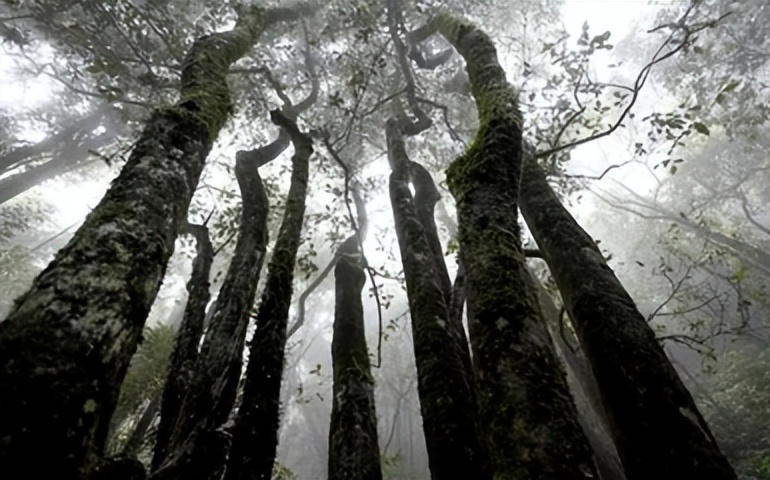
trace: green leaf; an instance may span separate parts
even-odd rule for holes
[[[696,131],[704,135],[709,136],[710,132],[707,126],[704,124],[700,122],[695,122],[693,125]]]
[[[740,83],[740,81],[734,80],[729,83],[722,89],[720,93],[727,93],[732,91],[735,90]]]

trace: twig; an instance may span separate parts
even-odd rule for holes
[[[615,123],[606,130],[597,134],[563,145],[536,154],[535,158],[540,159],[566,149],[575,147],[609,135],[619,128],[635,104],[641,90],[654,66],[673,56],[685,48],[693,34],[705,29],[714,27],[717,23],[731,13],[729,12],[714,20],[703,22],[693,27],[688,27],[683,23],[697,2],[694,2],[676,24],[661,25],[649,31],[648,34],[668,26],[674,30],[658,49],[649,63],[642,68],[634,83],[632,98]],[[664,48],[673,42],[675,34],[679,31],[684,31],[685,34],[676,47],[661,55]]]

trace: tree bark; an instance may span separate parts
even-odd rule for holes
[[[462,312],[465,299],[464,294],[464,270],[462,266],[458,269],[455,285],[451,282],[446,265],[443,252],[434,217],[436,203],[442,198],[428,170],[419,164],[410,160],[409,165],[410,178],[415,191],[413,200],[415,208],[432,255],[438,282],[443,292],[445,304],[448,310],[449,328],[453,337],[457,342],[458,350],[464,365],[464,369],[472,397],[472,404],[477,405],[475,374],[469,348],[469,344],[462,321]]]
[[[694,478],[707,480],[734,479],[736,475],[720,451],[712,434],[646,321],[607,264],[592,238],[582,229],[561,204],[549,185],[544,174],[535,161],[525,161],[521,195],[522,212],[560,290],[565,306],[574,322],[581,343],[595,375],[605,407],[609,415],[615,441],[629,480]]]
[[[256,318],[256,330],[250,342],[250,350],[242,401],[231,429],[232,443],[226,474],[226,480],[270,479],[277,449],[280,407],[280,392],[288,318],[292,294],[294,269],[299,245],[304,214],[309,172],[309,158],[313,151],[311,138],[300,132],[294,121],[276,111],[271,114],[274,123],[289,131],[295,150],[292,160],[292,177],[283,220],[269,266],[269,272]]]
[[[59,251],[54,260],[35,280],[29,292],[19,298],[7,319],[0,326],[0,410],[6,418],[0,425],[0,460],[7,479],[43,477],[53,470],[63,480],[85,477],[97,467],[121,382],[141,336],[142,327],[159,288],[176,237],[210,149],[231,110],[226,75],[230,65],[249,51],[267,25],[300,15],[295,9],[264,10],[253,6],[241,15],[233,30],[205,36],[195,41],[183,64],[179,105],[153,113],[121,174],[66,247]],[[46,462],[39,462],[40,451],[46,452]]]
[[[235,401],[236,391],[241,372],[242,358],[250,310],[253,304],[267,243],[267,197],[258,172],[251,163],[236,161],[235,172],[242,196],[242,211],[238,237],[233,255],[216,303],[216,309],[196,360],[192,377],[189,381],[170,436],[165,459],[152,477],[158,479],[210,478],[206,467],[226,462],[224,457],[218,460],[206,456],[219,453],[219,448],[213,448],[207,443],[218,438],[215,432],[228,418]]]
[[[157,394],[150,399],[149,404],[145,407],[125,445],[119,455],[124,458],[136,458],[138,452],[139,452],[146,437],[147,432],[152,424],[157,415],[161,401],[161,395]]]
[[[342,244],[337,252],[338,258],[335,269],[335,314],[332,347],[333,385],[333,402],[329,435],[328,480],[382,480],[373,385],[374,381],[371,375],[368,350],[365,336],[363,306],[360,293],[367,279],[363,269],[358,236],[354,234]]]
[[[160,404],[160,422],[158,426],[156,440],[152,462],[152,471],[157,470],[166,458],[173,429],[178,420],[185,393],[188,389],[193,376],[206,315],[206,308],[210,299],[210,273],[214,253],[207,227],[188,223],[185,230],[196,238],[196,256],[193,262],[191,277],[187,284],[188,298],[169,364],[167,377]]]
[[[389,159],[392,171],[389,183],[390,197],[407,287],[418,376],[418,388],[431,473],[433,480],[462,478],[491,479],[486,450],[478,424],[472,389],[459,346],[461,342],[452,326],[445,295],[432,251],[409,189],[409,166],[399,121],[392,117],[386,124]]]
[[[575,400],[579,422],[591,446],[596,458],[596,463],[602,480],[626,480],[620,460],[609,430],[609,422],[599,396],[596,381],[583,354],[567,343],[573,335],[564,331],[562,313],[544,286],[530,269],[529,272],[537,289],[538,301],[558,355],[566,371],[568,384]]]
[[[521,166],[521,116],[518,110],[517,95],[498,62],[495,48],[490,38],[474,26],[440,13],[431,23],[458,51],[465,60],[480,121],[479,130],[469,149],[451,164],[447,172],[448,185],[457,202],[460,254],[466,271],[470,337],[478,376],[478,390],[481,419],[491,444],[490,454],[495,478],[564,479],[583,479],[597,474],[589,445],[577,422],[577,412],[542,318],[534,287],[526,269],[516,212]]]

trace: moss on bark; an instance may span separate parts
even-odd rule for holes
[[[170,438],[179,416],[183,399],[193,375],[195,362],[198,356],[198,350],[203,332],[207,305],[210,298],[209,279],[214,252],[206,226],[189,224],[185,229],[196,238],[196,256],[193,262],[191,277],[187,284],[188,298],[169,364],[168,372],[160,403],[160,423],[157,428],[156,441],[152,463],[153,470],[157,469],[165,459]]]
[[[309,158],[313,151],[311,138],[299,131],[295,123],[276,112],[272,112],[273,121],[289,131],[295,150],[292,160],[292,176],[283,219],[269,266],[269,272],[262,295],[256,318],[256,330],[250,342],[249,357],[243,394],[243,399],[231,430],[233,440],[226,472],[226,479],[270,479],[277,449],[280,406],[280,391],[289,311],[292,295],[294,266],[301,235],[309,173]]]
[[[233,31],[211,34],[195,41],[183,64],[179,105],[153,113],[124,169],[75,235],[34,282],[29,292],[20,298],[0,329],[0,410],[9,420],[0,422],[0,458],[5,478],[36,478],[54,470],[64,480],[80,478],[93,472],[99,464],[110,418],[117,402],[118,390],[141,336],[141,331],[164,274],[177,234],[211,147],[231,109],[226,77],[230,65],[248,52],[266,26],[307,13],[301,9],[282,8],[266,10],[251,6],[239,19]],[[46,451],[46,462],[39,462],[39,452]]]
[[[560,202],[550,187],[542,170],[533,159],[525,162],[522,188],[522,211],[559,288],[565,305],[577,329],[578,336],[595,375],[627,476],[631,480],[693,478],[711,480],[737,478],[720,450],[700,413],[644,318],[606,262],[592,238],[579,226]]]
[[[77,479],[97,466],[122,379],[140,338],[143,325],[161,282],[176,236],[211,145],[206,128],[193,116],[171,109],[156,112],[150,119],[128,162],[105,196],[68,244],[36,279],[29,292],[18,299],[13,310],[0,327],[0,403],[4,417],[0,425],[0,459],[8,478],[36,477],[39,468],[44,472],[57,471],[60,479]],[[46,451],[46,462],[39,462],[39,451]]]
[[[333,401],[329,435],[328,480],[382,480],[380,464],[374,394],[368,351],[365,335],[363,307],[361,299],[361,292],[366,280],[358,247],[358,239],[355,235],[342,244],[337,253],[339,259],[335,268],[335,306],[334,329],[332,345],[333,381]]]
[[[242,197],[242,213],[235,249],[216,303],[216,307],[196,360],[193,374],[189,382],[168,444],[167,457],[153,476],[156,480],[178,478],[208,478],[206,468],[217,464],[216,459],[206,458],[207,453],[218,454],[220,447],[215,448],[209,443],[219,437],[214,433],[228,418],[235,401],[236,389],[241,373],[242,358],[249,318],[248,314],[253,304],[267,243],[267,197],[257,170],[249,162],[237,161],[235,171]],[[223,464],[225,457],[220,459]]]
[[[432,478],[439,480],[461,478],[490,479],[485,445],[479,429],[473,392],[459,346],[461,342],[452,326],[441,281],[436,270],[435,259],[413,201],[408,185],[408,161],[398,120],[390,119],[386,125],[389,157],[392,171],[389,183],[391,201],[407,287],[418,377],[418,390]]]
[[[516,93],[507,81],[497,59],[495,48],[488,36],[472,25],[447,15],[438,15],[433,23],[464,57],[478,111],[480,126],[474,141],[464,154],[452,162],[447,172],[448,185],[457,202],[460,252],[467,277],[466,293],[469,313],[469,327],[477,374],[479,403],[482,424],[490,441],[490,452],[494,477],[501,479],[583,479],[596,473],[589,446],[577,422],[577,413],[569,393],[565,378],[544,325],[532,282],[526,270],[517,220],[517,203],[521,166],[521,118],[517,105]]]

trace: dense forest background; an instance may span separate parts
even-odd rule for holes
[[[716,445],[709,458],[724,454],[740,479],[770,479],[770,219],[769,144],[770,3],[757,0],[702,0],[642,4],[638,2],[332,0],[325,2],[5,0],[0,4],[0,327],[0,469],[7,478],[30,478],[58,467],[63,478],[146,478],[220,478],[260,478],[313,480],[323,478],[450,479],[453,469],[492,478],[604,478],[735,478],[718,469],[674,477],[678,467],[639,467],[664,454],[634,445],[620,407],[625,401],[659,419],[646,442],[677,438],[676,423],[647,401],[614,398],[607,363],[638,370],[636,381],[656,383],[659,359],[625,337],[643,338],[647,331],[589,319],[622,317],[600,299],[611,290],[593,272],[613,272],[637,308],[622,300],[653,334],[698,408],[678,407]],[[544,400],[533,393],[541,374],[575,400],[520,421],[560,425],[552,443],[537,443],[547,434],[525,429],[499,399],[520,406]],[[509,154],[525,172],[475,172],[474,159],[496,158],[498,145],[514,145],[523,137],[523,148]],[[493,41],[500,66],[490,66],[488,51],[461,41],[470,24]],[[484,322],[495,315],[521,322],[528,334],[495,335]],[[579,225],[550,216],[539,174]],[[506,356],[519,359],[544,356],[559,360],[536,366],[504,366]],[[518,292],[540,299],[487,306],[493,296]],[[448,327],[430,331],[431,304],[442,307]],[[485,433],[461,446],[439,440],[463,431]],[[482,451],[465,464],[445,456],[454,448]],[[496,429],[516,430],[516,463],[500,453],[513,437]],[[580,289],[595,290],[595,312],[578,301]],[[511,293],[494,287],[521,266]],[[500,206],[504,220],[484,223],[472,223]],[[115,227],[132,232],[114,244],[106,237]],[[583,476],[559,476],[557,463]],[[475,408],[467,421],[445,422]],[[595,467],[579,460],[592,450]],[[509,241],[515,255],[496,249]],[[681,395],[666,383],[662,395]],[[648,384],[636,383],[642,399]]]

